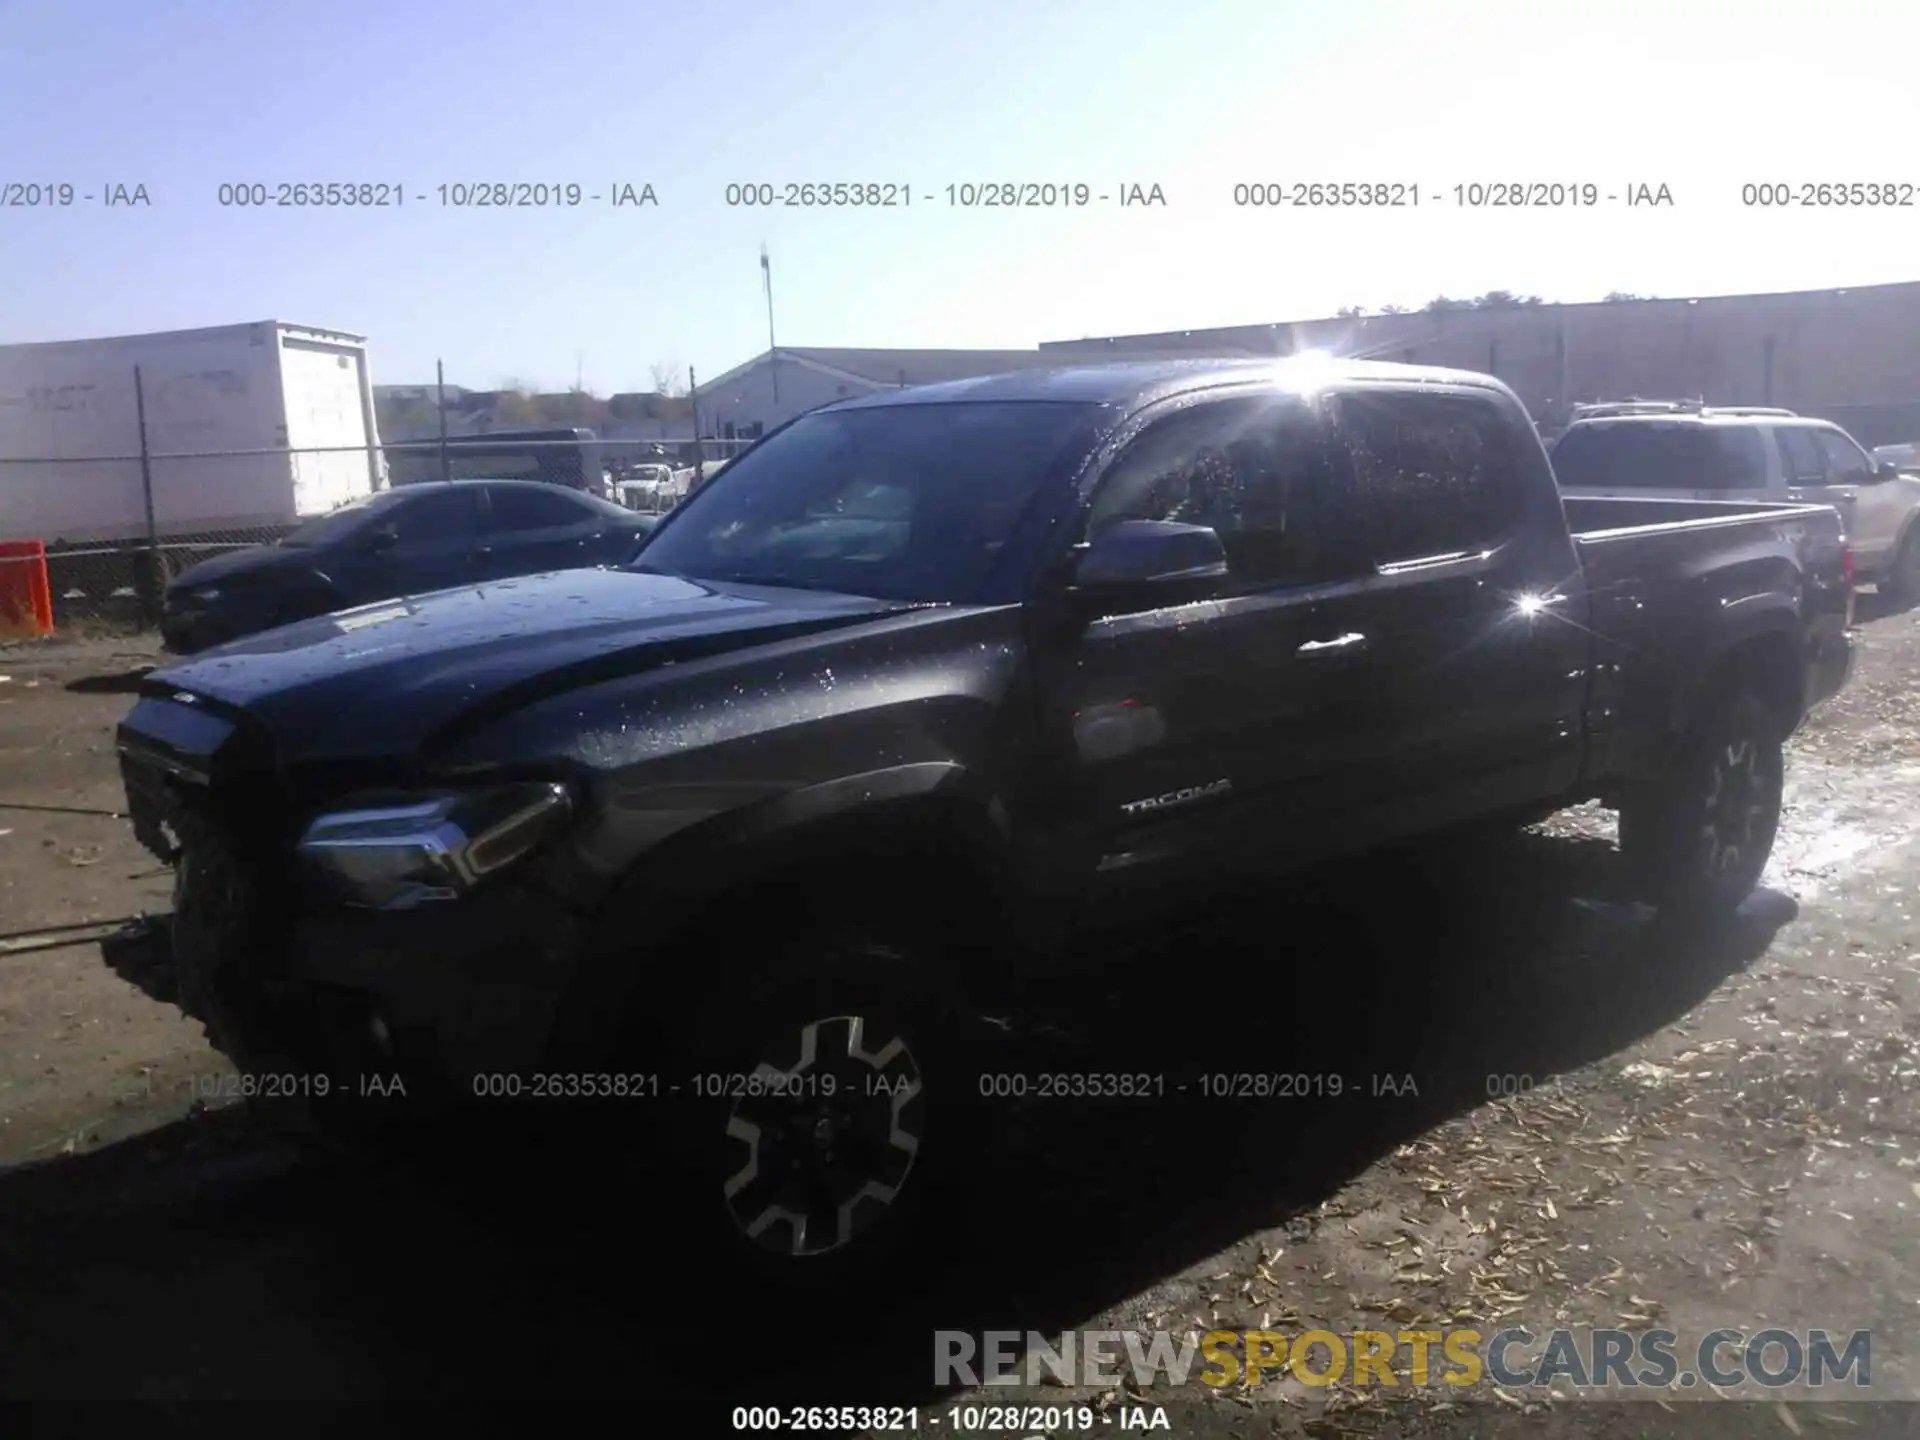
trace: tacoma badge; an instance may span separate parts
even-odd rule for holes
[[[1155,797],[1125,803],[1120,807],[1125,814],[1137,815],[1182,805],[1203,799],[1228,794],[1233,787],[1230,778],[1222,778],[1203,785],[1189,787]]]

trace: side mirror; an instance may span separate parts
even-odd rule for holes
[[[396,531],[389,526],[379,528],[371,532],[367,540],[368,549],[375,554],[384,553],[397,545],[399,537]]]
[[[1876,463],[1869,483],[1877,483],[1897,478],[1901,473],[1900,468],[1892,461],[1881,460]]]
[[[1120,522],[1107,529],[1081,552],[1073,577],[1075,589],[1102,591],[1226,578],[1229,573],[1225,553],[1217,532],[1211,527],[1174,522],[1137,520]]]

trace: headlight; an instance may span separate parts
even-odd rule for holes
[[[426,900],[454,898],[526,856],[565,823],[573,808],[572,794],[562,783],[540,782],[424,796],[417,799],[324,812],[310,823],[296,848],[316,876],[346,903],[369,908],[405,909]]]

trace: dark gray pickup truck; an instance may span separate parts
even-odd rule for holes
[[[506,581],[350,610],[234,643],[150,677],[118,736],[135,829],[178,873],[168,966],[184,1005],[241,1064],[288,1092],[358,1095],[357,1074],[394,1072],[476,1105],[579,1099],[625,1144],[640,1114],[671,1114],[681,1142],[641,1167],[684,1186],[691,1216],[787,1276],[816,1276],[884,1254],[976,1088],[953,1069],[948,1016],[1064,954],[1083,926],[1172,873],[1296,865],[1487,820],[1519,823],[1595,797],[1621,810],[1622,847],[1654,904],[1696,918],[1734,907],[1760,878],[1780,815],[1784,740],[1849,672],[1852,576],[1836,512],[1814,505],[1563,498],[1523,406],[1496,379],[1454,371],[1304,361],[1128,364],[993,378],[898,392],[815,411],[766,437],[663,521],[630,565]]]

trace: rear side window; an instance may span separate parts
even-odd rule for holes
[[[1768,467],[1764,436],[1757,427],[1743,426],[1714,429],[1711,433],[1712,466],[1710,473],[1713,489],[1730,491],[1761,490],[1768,485]]]
[[[1405,393],[1346,395],[1339,401],[1342,426],[1352,452],[1359,492],[1377,565],[1483,551],[1497,543],[1515,521],[1518,500],[1513,449],[1497,413],[1486,402],[1467,396]]]
[[[476,530],[477,496],[475,492],[454,485],[422,491],[396,504],[386,520],[401,544],[412,544],[467,538]]]
[[[1785,477],[1790,484],[1825,484],[1827,476],[1824,456],[1810,429],[1803,427],[1779,427],[1776,432]]]
[[[1672,424],[1636,420],[1632,421],[1599,421],[1576,424],[1563,435],[1550,454],[1557,482],[1568,489],[1629,489],[1694,491],[1712,488],[1713,457],[1706,428],[1695,424]]]
[[[489,495],[491,514],[490,529],[497,532],[511,532],[560,528],[580,524],[589,517],[583,506],[569,495],[557,489],[501,486],[491,488]]]

